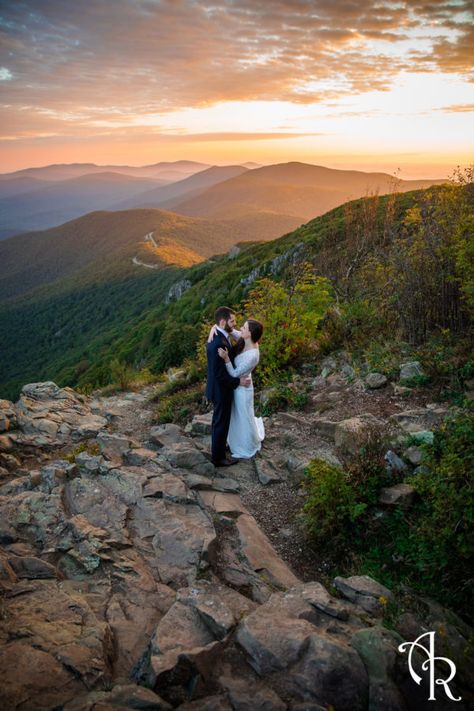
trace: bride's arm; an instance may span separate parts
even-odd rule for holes
[[[235,377],[239,377],[245,374],[249,374],[254,367],[257,363],[258,359],[256,352],[250,352],[246,357],[242,358],[240,364],[236,367],[234,367],[229,359],[226,363],[226,368],[229,374]]]

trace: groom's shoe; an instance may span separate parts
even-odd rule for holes
[[[224,467],[231,466],[238,463],[240,461],[239,460],[232,457],[227,457],[221,460],[213,461],[212,462],[215,467]]]

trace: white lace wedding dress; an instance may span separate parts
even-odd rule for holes
[[[230,425],[228,436],[228,442],[232,455],[237,458],[249,458],[255,455],[261,448],[261,443],[264,438],[264,427],[262,418],[256,418],[254,414],[254,392],[253,383],[249,387],[239,386],[234,390],[234,394]],[[255,348],[240,352],[235,359],[235,368],[230,362],[225,364],[230,375],[238,378],[248,374],[251,379],[251,373],[259,361],[259,349]]]

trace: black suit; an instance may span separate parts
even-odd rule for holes
[[[218,348],[222,347],[227,349],[232,362],[234,357],[234,349],[224,335],[219,330],[211,342],[207,344],[207,352],[208,372],[206,392],[206,396],[214,405],[212,424],[212,459],[215,463],[226,458],[226,449],[227,437],[229,429],[234,390],[240,383],[240,378],[230,376],[227,371],[224,360],[218,355]]]

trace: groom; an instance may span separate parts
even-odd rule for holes
[[[227,307],[222,306],[215,311],[215,322],[217,331],[212,341],[207,344],[207,362],[208,366],[206,396],[214,405],[212,424],[212,462],[216,467],[229,466],[236,464],[238,460],[226,456],[226,445],[230,422],[234,389],[241,385],[248,386],[251,378],[245,377],[241,378],[229,376],[224,361],[218,354],[218,349],[222,347],[228,351],[232,362],[234,358],[234,350],[229,338],[236,324],[235,313]]]

